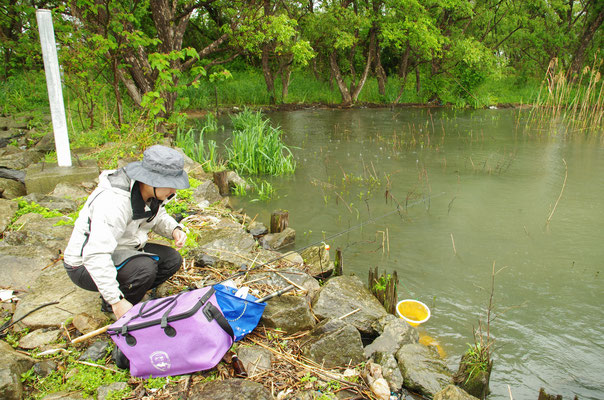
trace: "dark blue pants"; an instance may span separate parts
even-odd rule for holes
[[[150,257],[136,257],[129,261],[117,271],[117,279],[120,289],[124,296],[130,303],[135,304],[141,301],[147,291],[158,286],[167,280],[178,271],[182,263],[182,256],[173,248],[167,246],[151,243],[147,243],[144,248],[144,251],[159,256],[159,260],[155,260]],[[99,290],[84,266],[76,267],[65,265],[69,278],[79,287],[91,291],[97,291]]]

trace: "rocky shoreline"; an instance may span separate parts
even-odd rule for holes
[[[164,296],[188,288],[206,286],[238,271],[243,263],[251,267],[249,274],[236,283],[249,286],[255,294],[262,295],[293,284],[297,290],[269,300],[259,327],[233,349],[248,373],[246,379],[237,376],[225,361],[212,370],[175,378],[158,390],[146,388],[142,380],[129,377],[97,388],[47,394],[46,399],[78,399],[90,395],[99,399],[114,398],[116,392],[126,394],[126,398],[249,399],[347,399],[358,398],[403,399],[410,398],[461,399],[475,398],[453,385],[452,375],[434,347],[420,344],[417,329],[388,313],[358,278],[353,276],[330,276],[334,268],[329,253],[323,246],[310,247],[299,254],[292,252],[284,256],[275,250],[295,241],[295,231],[290,228],[270,235],[262,223],[252,220],[241,210],[233,210],[201,166],[189,159],[186,166],[190,175],[201,182],[192,192],[194,206],[183,221],[195,236],[196,244],[187,252],[181,271],[158,289],[158,296]],[[22,177],[27,166],[40,161],[52,140],[46,137],[28,150],[11,145],[0,148],[0,230],[4,238],[0,241],[0,262],[3,278],[0,286],[3,290],[2,317],[18,323],[1,332],[5,338],[0,343],[0,398],[18,399],[39,394],[22,376],[39,377],[60,374],[66,383],[79,373],[65,367],[67,355],[80,354],[76,362],[87,368],[99,368],[118,373],[109,353],[113,345],[105,334],[75,345],[69,343],[76,337],[102,327],[109,322],[108,315],[101,311],[99,294],[76,288],[64,272],[61,257],[72,230],[67,214],[76,212],[96,183],[60,184],[50,193],[26,193]],[[15,199],[20,198],[60,212],[62,216],[44,216],[37,212],[26,213],[13,220],[20,207]],[[230,180],[239,179],[234,173]]]

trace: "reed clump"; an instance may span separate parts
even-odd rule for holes
[[[589,133],[596,134],[601,133],[604,126],[604,100],[603,91],[604,87],[601,77],[602,60],[596,56],[593,64],[586,67],[577,74],[571,74],[559,66],[558,59],[552,59],[549,65],[536,102],[529,115],[528,124],[542,128],[547,128],[551,124],[561,123],[566,126],[568,133]]]
[[[295,170],[296,164],[291,151],[284,143],[282,139],[282,130],[278,127],[271,126],[268,119],[264,118],[261,112],[254,112],[247,109],[240,113],[231,117],[233,125],[233,131],[230,143],[225,146],[228,157],[228,166],[242,174],[255,175],[265,174],[274,176],[293,173]]]

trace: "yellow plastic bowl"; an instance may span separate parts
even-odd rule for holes
[[[430,310],[425,304],[421,302],[416,300],[407,299],[401,301],[397,303],[396,310],[397,315],[408,323],[413,326],[417,326],[425,322],[429,319],[431,315]]]

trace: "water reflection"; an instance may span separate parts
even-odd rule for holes
[[[337,238],[330,245],[345,250],[345,269],[366,279],[368,267],[399,271],[399,298],[417,298],[432,309],[432,319],[420,329],[440,344],[454,370],[488,302],[492,265],[503,269],[495,279],[496,320],[491,324],[497,347],[491,385],[493,399],[509,399],[507,384],[516,398],[536,398],[540,387],[567,398],[604,399],[604,310],[604,293],[601,272],[604,249],[602,245],[604,148],[600,140],[567,140],[559,136],[544,137],[521,129],[513,110],[464,111],[423,109],[371,110],[310,110],[270,114],[271,121],[284,129],[286,143],[292,147],[299,164],[295,176],[270,180],[281,197],[268,203],[236,200],[249,214],[268,224],[271,211],[281,207],[290,211],[290,225],[297,230],[297,248],[384,214],[428,194],[447,193],[431,200]],[[550,222],[546,223],[560,194],[566,176],[566,186]]]

